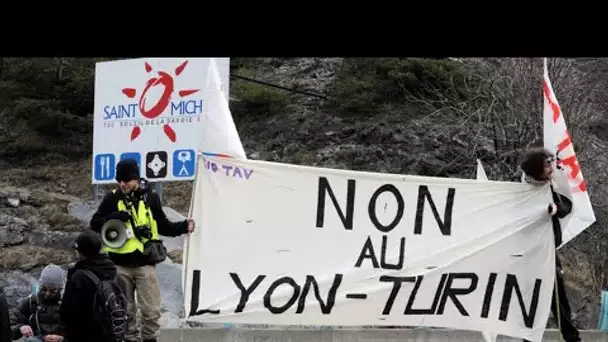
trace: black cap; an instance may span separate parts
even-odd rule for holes
[[[99,254],[101,252],[102,244],[101,239],[98,234],[90,230],[87,230],[78,236],[74,245],[74,249],[76,250],[85,257],[89,258]]]
[[[124,159],[119,162],[116,167],[116,181],[119,182],[121,181],[126,182],[136,179],[140,179],[139,166],[134,159]]]

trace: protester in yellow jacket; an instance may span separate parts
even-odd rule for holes
[[[137,310],[135,298],[135,291],[141,314],[141,340],[148,342],[156,341],[160,333],[159,320],[161,316],[161,298],[159,285],[156,273],[156,265],[166,259],[167,253],[160,239],[159,235],[173,237],[192,232],[194,228],[194,221],[189,219],[178,222],[170,222],[163,211],[159,196],[149,187],[145,179],[140,178],[139,167],[135,160],[128,159],[118,162],[116,169],[116,177],[119,187],[106,195],[91,219],[91,229],[99,233],[105,223],[109,220],[114,219],[122,221],[127,229],[127,242],[117,249],[106,245],[103,249],[116,265],[119,276],[126,286],[125,293],[128,301],[129,321],[129,327],[127,335],[127,341],[140,341],[136,324],[135,317]]]

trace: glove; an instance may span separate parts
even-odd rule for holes
[[[123,222],[128,222],[131,218],[131,214],[125,211],[117,211],[119,212],[114,212],[108,215],[107,219],[110,220],[115,219],[119,220]]]

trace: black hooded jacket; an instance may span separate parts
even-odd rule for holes
[[[569,198],[565,196],[558,193],[551,187],[552,194],[553,200],[557,208],[556,214],[552,218],[552,222],[554,235],[555,245],[556,248],[560,246],[563,242],[561,224],[559,220],[564,218],[572,212],[573,205]]]
[[[101,280],[117,279],[117,271],[115,266],[106,254],[100,254],[92,258],[85,259],[76,263],[74,267],[68,270],[67,281],[60,310],[60,314],[61,320],[65,328],[65,336],[68,341],[76,341],[105,342],[110,340],[103,336],[102,329],[99,323],[95,322],[92,317],[93,306],[93,302],[97,287],[83,272],[79,272],[79,270],[89,270]]]
[[[93,231],[100,233],[102,226],[110,219],[114,218],[117,214],[119,200],[132,201],[134,207],[137,208],[136,203],[145,198],[153,217],[157,224],[159,235],[171,237],[179,236],[187,233],[187,220],[176,222],[169,221],[163,210],[159,196],[147,186],[146,182],[142,178],[143,186],[134,191],[131,198],[128,197],[119,190],[107,193],[90,221],[90,226]],[[113,262],[117,265],[129,267],[137,267],[147,265],[148,262],[141,252],[137,251],[127,254],[108,253]]]
[[[572,213],[573,205],[572,201],[567,197],[558,193],[554,188],[552,184],[550,187],[553,202],[556,206],[557,210],[555,215],[551,216],[555,247],[559,247],[563,242],[563,235],[560,220],[566,217]],[[524,177],[522,179],[522,173],[518,172],[513,176],[513,181],[521,181],[532,184],[538,184],[542,185],[546,184],[546,181],[542,181],[536,180],[523,174]],[[551,209],[551,205],[549,205],[548,210],[550,213]]]
[[[36,291],[20,301],[14,311],[14,319],[12,329],[12,336],[14,340],[19,340],[22,336],[20,329],[23,326],[30,326],[36,336],[43,336],[51,334],[57,335],[65,337],[64,328],[59,315],[60,298],[50,299],[44,302]]]
[[[2,290],[0,290],[0,342],[8,342],[12,341],[12,337],[10,317],[9,308],[6,298]]]

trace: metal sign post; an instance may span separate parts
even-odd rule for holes
[[[98,195],[99,190],[97,185],[95,184],[93,184],[92,187],[92,199],[94,202],[97,201],[99,194]]]
[[[162,204],[164,202],[163,193],[163,183],[161,182],[155,182],[154,185],[154,190],[157,194]]]

